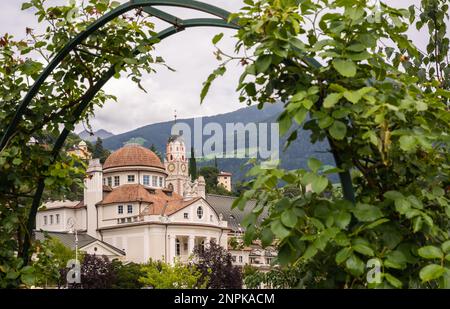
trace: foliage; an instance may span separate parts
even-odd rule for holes
[[[191,147],[191,155],[189,159],[189,173],[192,181],[196,180],[198,178],[197,173],[197,167],[195,155],[194,149],[195,148]]]
[[[304,283],[306,276],[299,266],[290,266],[283,268],[275,267],[266,272],[261,271],[253,267],[247,268],[244,273],[244,283],[247,288],[261,288],[262,284],[266,287],[277,289],[296,288],[303,288],[308,287]]]
[[[224,248],[212,241],[211,241],[209,245],[204,246],[198,246],[194,249],[195,261],[195,265],[201,274],[199,279],[199,283],[206,286],[206,288],[218,289],[227,288],[234,288],[235,289],[242,288],[242,279],[241,268],[232,264],[232,255],[224,249]]]
[[[98,137],[95,144],[93,145],[92,154],[92,158],[99,158],[101,163],[103,164],[107,158],[111,153],[109,150],[104,148],[102,139],[99,137]]]
[[[66,284],[69,288],[78,289],[105,289],[112,288],[116,280],[116,274],[114,270],[114,266],[112,262],[105,256],[100,256],[88,254],[84,254],[81,260],[81,283],[67,283],[66,278],[69,268],[64,268],[60,270],[60,286],[65,286]]]
[[[175,261],[174,265],[169,264],[161,261],[154,261],[150,260],[150,262],[142,266],[142,271],[144,274],[138,281],[146,286],[150,286],[156,289],[179,289],[202,288],[207,284],[207,280],[199,285],[198,281],[202,274],[195,266],[182,264],[180,261]]]
[[[113,260],[112,262],[113,266],[113,270],[115,274],[115,279],[111,287],[114,289],[138,289],[143,287],[145,285],[139,281],[140,277],[144,276],[144,273],[140,264],[132,263],[125,264],[118,260]]]
[[[278,239],[278,263],[282,265],[297,265],[308,273],[311,280],[307,287],[361,288],[366,287],[450,287],[449,228],[450,208],[447,188],[449,178],[449,133],[448,40],[445,36],[448,6],[445,1],[423,0],[420,16],[417,20],[414,7],[395,9],[382,3],[363,0],[328,1],[262,0],[245,0],[246,6],[229,19],[239,18],[240,29],[237,35],[236,51],[246,50],[248,56],[238,59],[245,68],[239,82],[240,100],[264,108],[265,104],[278,101],[284,102],[284,109],[278,119],[281,134],[289,134],[286,147],[297,138],[300,127],[310,131],[313,144],[327,139],[337,166],[327,166],[315,158],[309,158],[307,169],[286,170],[279,168],[264,169],[256,164],[247,175],[252,178],[247,184],[251,189],[243,193],[233,206],[243,209],[250,198],[258,201],[244,221],[247,243],[259,237],[265,246]],[[426,54],[421,53],[405,33],[410,26],[420,28],[426,24],[429,30],[430,41]],[[366,272],[374,260],[380,265],[381,282],[367,280]],[[203,100],[212,80],[226,72],[226,65],[233,57],[227,60],[208,78],[201,96]],[[343,186],[331,186],[328,176],[338,172]],[[270,216],[259,226],[257,219],[265,208]],[[218,49],[219,59],[228,57]],[[219,36],[212,43],[218,44]]]
[[[22,269],[29,263],[31,255],[31,234],[40,200],[34,197],[36,192],[39,197],[44,187],[50,192],[61,195],[67,194],[85,171],[85,166],[78,160],[53,150],[54,140],[48,142],[47,136],[58,136],[62,126],[70,132],[79,121],[87,121],[95,109],[114,97],[100,90],[90,101],[88,96],[102,80],[102,76],[112,69],[117,79],[124,73],[139,86],[143,72],[153,72],[152,65],[163,63],[161,58],[152,55],[154,39],[153,25],[139,8],[134,11],[117,18],[80,43],[76,49],[68,54],[44,82],[9,137],[3,140],[0,151],[0,286],[18,286],[23,271],[29,272],[29,268]],[[88,0],[81,4],[70,0],[67,5],[51,6],[47,0],[31,0],[22,5],[23,10],[33,10],[39,23],[45,24],[45,32],[39,33],[30,27],[26,27],[26,38],[16,39],[8,34],[0,35],[0,138],[4,135],[26,93],[55,55],[79,33],[105,13],[121,4],[116,1],[102,0]]]
[[[163,161],[163,157],[162,153],[158,150],[154,144],[150,144],[152,145],[149,148],[150,150],[156,154],[161,161],[162,163]]]
[[[32,265],[34,272],[34,285],[46,287],[49,286],[55,286],[59,282],[60,276],[60,269],[67,267],[67,262],[75,257],[74,251],[68,248],[56,238],[47,238],[42,242],[37,242],[36,247],[36,258]]]

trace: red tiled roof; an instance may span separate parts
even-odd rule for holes
[[[132,166],[146,166],[159,168],[164,169],[164,167],[159,158],[155,153],[148,149],[139,145],[129,144],[119,149],[111,154],[106,160],[102,168],[106,169],[115,167]]]
[[[149,203],[149,206],[143,211],[142,215],[159,215],[163,214],[168,215],[172,214],[200,199],[199,197],[185,202],[181,196],[174,192],[170,195],[166,194],[167,190],[155,189],[146,189],[143,185],[135,184],[126,184],[113,189],[111,192],[106,194],[104,198],[98,205],[104,205],[116,203],[139,202]]]

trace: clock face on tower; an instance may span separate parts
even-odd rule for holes
[[[186,170],[186,164],[182,164],[181,167],[182,172],[185,172]]]
[[[173,172],[175,169],[175,165],[172,163],[171,162],[168,166],[168,170],[169,172]]]

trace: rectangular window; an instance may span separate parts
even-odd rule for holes
[[[53,223],[53,215],[50,215],[50,225],[54,224]]]
[[[163,187],[163,177],[159,177],[159,187]]]
[[[241,256],[239,256],[239,263],[243,263],[243,257]]]
[[[127,223],[131,223],[132,222],[132,218],[130,217],[128,218],[127,219]]]
[[[236,256],[232,256],[232,261],[235,262],[236,262]]]
[[[118,208],[118,214],[123,214],[123,205],[119,205]]]
[[[158,177],[156,176],[152,176],[152,186],[155,187],[157,186]]]
[[[127,213],[130,214],[133,212],[133,206],[131,205],[127,205]]]
[[[131,183],[129,182],[134,182],[135,180],[135,176],[133,175],[128,175],[128,182]]]
[[[60,222],[60,215],[58,214],[56,214],[56,224],[59,224]]]
[[[114,186],[119,186],[120,184],[120,177],[118,176],[114,176]]]
[[[106,178],[103,178],[103,185],[106,185]]]
[[[44,225],[47,225],[47,216],[44,216]]]
[[[189,218],[188,213],[184,213],[184,219],[188,219]]]
[[[111,188],[112,184],[112,177],[108,177],[107,180],[108,187],[109,185]]]
[[[148,175],[144,175],[143,178],[143,184],[148,186],[149,184],[150,186],[150,176]]]
[[[181,255],[181,245],[178,239],[176,241],[176,255],[179,256]]]
[[[120,221],[120,223],[125,223],[125,218],[121,218]]]

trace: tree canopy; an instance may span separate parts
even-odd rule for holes
[[[204,84],[203,99],[212,81],[226,72],[226,65],[236,59],[246,68],[239,81],[240,100],[249,104],[257,103],[259,108],[276,101],[284,102],[284,109],[278,119],[281,134],[289,136],[287,144],[296,139],[299,127],[310,130],[312,143],[327,139],[337,166],[327,166],[315,158],[309,158],[307,169],[284,170],[278,167],[264,168],[257,164],[248,172],[252,179],[246,184],[249,188],[233,205],[243,210],[248,199],[256,199],[256,204],[244,221],[247,243],[259,238],[265,246],[277,240],[279,252],[278,263],[282,265],[294,264],[303,268],[302,275],[314,278],[307,282],[306,287],[450,287],[449,192],[449,104],[450,94],[448,83],[450,76],[447,33],[448,7],[447,1],[423,0],[420,7],[393,8],[381,2],[361,0],[316,1],[274,0],[245,0],[246,7],[229,18],[236,18],[241,28],[237,33],[236,51],[246,50],[246,57],[230,57],[219,48],[216,53],[223,62]],[[427,28],[429,36],[427,51],[420,51],[406,33],[412,27]],[[338,172],[341,185],[332,185],[327,176]],[[259,225],[257,219],[265,208],[270,215]],[[220,33],[212,41],[217,45],[221,38]]]

